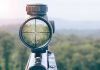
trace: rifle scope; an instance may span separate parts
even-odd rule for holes
[[[50,22],[45,18],[43,17],[46,16],[47,6],[42,4],[37,4],[35,5],[27,5],[26,9],[27,13],[28,14],[32,16],[32,17],[25,21],[20,28],[19,33],[20,38],[23,43],[28,47],[31,48],[32,52],[36,52],[34,53],[38,52],[39,53],[40,52],[41,53],[45,51],[46,51],[46,50],[48,47],[48,45],[52,37],[53,31],[53,25],[50,23],[52,22]]]

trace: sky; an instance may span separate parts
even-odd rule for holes
[[[37,3],[43,3],[48,5],[48,15],[49,17],[58,18],[66,20],[75,21],[100,21],[100,0],[0,0],[0,18],[23,18],[27,16],[26,11],[26,9],[25,9],[27,2],[28,4],[32,3],[30,4]]]

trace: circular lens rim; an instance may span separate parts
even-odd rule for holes
[[[19,36],[21,40],[25,45],[33,50],[38,51],[39,50],[40,51],[43,50],[43,48],[49,47],[47,46],[51,40],[53,32],[51,24],[46,20],[44,18],[40,17],[33,17],[31,18],[30,18],[23,23],[20,28],[19,32]],[[28,23],[27,22],[31,21],[32,20],[33,20],[36,19],[43,21],[45,24],[46,22],[46,26],[47,25],[50,32],[49,39],[48,37],[47,43],[46,41],[43,45],[36,47],[34,47],[30,45],[24,40],[23,35],[23,31],[22,33],[24,25]],[[41,49],[41,50],[40,50],[40,49]]]

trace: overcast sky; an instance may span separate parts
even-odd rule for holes
[[[48,14],[49,17],[59,18],[67,20],[80,21],[100,21],[100,0],[0,0],[0,18],[17,18],[24,17],[26,16],[26,12],[25,9],[26,3],[43,3],[47,4],[49,9]]]

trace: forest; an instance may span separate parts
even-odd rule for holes
[[[49,49],[53,52],[55,53],[56,61],[58,69],[59,70],[100,70],[100,38],[99,33],[95,34],[98,36],[94,36],[90,34],[91,35],[82,36],[84,35],[79,35],[72,33],[74,34],[64,34],[60,32],[61,33],[55,33],[50,44],[49,45]],[[25,66],[26,64],[31,51],[27,48],[23,44],[20,40],[17,34],[13,35],[15,34],[6,31],[0,30],[0,70],[25,70]]]

